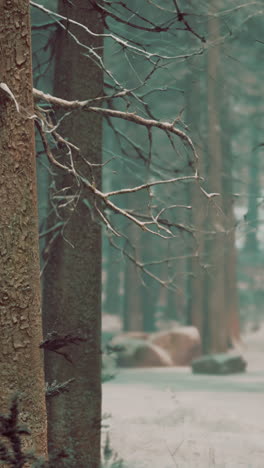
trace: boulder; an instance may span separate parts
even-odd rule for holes
[[[163,349],[156,345],[144,339],[137,339],[121,335],[116,337],[110,342],[110,346],[113,349],[117,349],[117,365],[121,367],[163,367],[172,366],[173,362],[171,358],[167,352]]]
[[[183,327],[178,327],[170,331],[154,333],[151,337],[151,342],[154,344],[159,346],[165,350],[171,357],[174,365],[183,366],[190,365],[192,360],[197,357],[201,355],[201,341],[199,332],[196,327],[190,326],[181,326]]]
[[[221,353],[217,354],[214,354],[203,356],[199,358],[192,361],[192,369],[193,373],[205,374],[218,375],[224,375],[228,374],[244,372],[247,364],[243,357],[240,355],[225,353]]]

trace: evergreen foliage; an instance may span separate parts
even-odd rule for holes
[[[22,468],[25,466],[35,468],[71,468],[73,461],[72,455],[68,450],[62,449],[51,454],[48,461],[42,457],[37,455],[32,451],[26,451],[23,446],[23,436],[30,436],[30,432],[26,426],[20,424],[19,419],[19,395],[15,394],[12,398],[10,404],[8,415],[0,414],[0,465],[7,465],[13,468]],[[102,461],[101,468],[123,468],[123,461],[118,456],[116,452],[112,449],[109,434],[107,432],[104,446],[102,452]],[[66,387],[70,382],[59,385],[54,382],[49,388],[49,392],[48,397],[57,395],[64,392]]]

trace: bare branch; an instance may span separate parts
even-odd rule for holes
[[[162,180],[154,181],[149,183],[143,184],[139,186],[131,188],[123,189],[118,190],[106,193],[105,192],[105,197],[107,197],[128,193],[134,193],[144,189],[147,189],[153,186],[164,184],[179,182],[184,182],[188,180],[204,180],[196,175],[194,176],[184,176],[166,180]]]
[[[68,24],[72,24],[83,29],[90,35],[94,37],[99,37],[108,38],[112,40],[123,48],[128,49],[137,54],[145,57],[150,60],[150,59],[155,58],[166,60],[179,59],[186,59],[195,55],[199,55],[203,53],[205,49],[204,48],[196,50],[192,53],[188,54],[172,56],[162,55],[154,52],[154,53],[149,52],[142,48],[134,46],[131,42],[123,39],[111,33],[105,34],[107,33],[101,34],[95,33],[88,28],[82,24],[48,9],[43,6],[36,3],[30,0],[30,4],[34,7],[42,11],[56,20],[61,27],[65,28],[61,22],[62,19]],[[68,30],[68,32],[76,41],[80,46],[88,50],[91,55],[95,57],[98,62],[107,73],[113,78],[112,74],[104,67],[101,57],[92,49],[83,44]]]
[[[88,111],[99,113],[105,116],[117,118],[132,122],[139,125],[149,128],[153,127],[158,128],[166,132],[172,133],[176,135],[186,143],[191,149],[194,156],[196,162],[198,162],[198,156],[196,152],[195,148],[191,139],[186,133],[179,129],[174,126],[174,122],[163,122],[151,119],[146,119],[134,113],[102,108],[99,107],[89,106],[89,100],[81,101],[76,100],[74,101],[67,101],[67,100],[52,96],[50,94],[46,94],[34,88],[33,93],[36,100],[43,100],[55,106],[69,110],[84,109]],[[196,168],[196,175],[198,174]]]
[[[173,0],[173,2],[175,6],[177,14],[177,17],[178,21],[183,23],[185,27],[185,29],[201,40],[201,42],[205,43],[206,41],[205,37],[203,36],[201,36],[193,30],[193,29],[190,25],[185,18],[187,14],[187,13],[184,12],[180,10],[177,0]]]

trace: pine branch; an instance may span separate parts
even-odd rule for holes
[[[18,399],[18,394],[15,394],[11,401],[9,413],[7,416],[0,413],[0,437],[9,440],[10,450],[6,443],[0,440],[0,462],[4,462],[13,467],[17,468],[21,468],[30,460],[34,459],[34,456],[30,452],[24,453],[22,447],[22,436],[26,435],[26,436],[30,435],[30,431],[26,427],[19,424],[19,420]]]
[[[58,396],[62,394],[63,393],[67,393],[71,390],[69,390],[69,385],[76,380],[73,378],[59,384],[55,379],[50,385],[47,381],[46,386],[46,397],[48,398]]]

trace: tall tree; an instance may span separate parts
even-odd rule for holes
[[[194,71],[190,75],[187,93],[188,99],[188,107],[192,125],[196,123],[195,141],[198,148],[201,167],[201,173],[205,178],[205,185],[206,191],[202,192],[199,186],[190,188],[190,203],[192,207],[192,222],[196,231],[195,235],[197,242],[193,256],[189,263],[190,274],[189,285],[189,323],[197,326],[201,334],[204,352],[217,352],[226,351],[230,343],[238,342],[239,338],[238,304],[236,289],[236,261],[234,232],[235,228],[232,191],[232,149],[226,138],[229,114],[226,95],[228,86],[225,87],[226,81],[221,69],[223,55],[218,39],[220,35],[220,19],[216,16],[208,19],[208,26],[209,44],[207,62],[202,74],[207,70],[207,88],[204,80],[200,80],[201,60],[198,69],[195,57],[192,66]],[[199,102],[199,106],[192,105],[195,101]],[[207,139],[201,136],[207,134]]]
[[[205,232],[205,222],[206,212],[204,204],[204,198],[198,183],[188,187],[189,197],[189,204],[193,207],[189,214],[190,221],[195,230],[195,243],[192,247],[192,251],[187,263],[187,324],[196,326],[200,333],[202,341],[204,343],[204,322],[206,321],[204,304],[205,296],[204,284],[205,284],[204,252]],[[202,176],[206,177],[205,172],[206,150],[204,136],[206,132],[204,115],[205,111],[201,104],[205,101],[204,96],[204,81],[197,71],[197,61],[195,58],[189,65],[190,68],[186,82],[186,120],[194,136],[195,143],[198,149],[199,159],[199,169]],[[197,101],[199,105],[195,106]]]
[[[97,468],[100,463],[101,371],[100,337],[101,329],[100,309],[101,305],[101,233],[99,224],[95,222],[93,215],[87,208],[87,204],[93,205],[92,194],[78,183],[78,178],[59,170],[56,173],[54,199],[66,189],[68,202],[63,206],[57,205],[59,216],[64,223],[64,228],[57,240],[51,245],[48,265],[45,271],[43,301],[43,315],[45,334],[55,331],[63,336],[71,333],[87,340],[69,351],[72,363],[60,356],[47,352],[45,358],[46,377],[49,382],[55,380],[60,382],[75,378],[70,392],[57,399],[52,399],[48,403],[48,428],[49,450],[67,445],[72,456],[71,467],[86,468]],[[64,23],[58,30],[56,46],[55,86],[54,91],[57,96],[71,99],[94,98],[103,94],[103,78],[102,71],[85,50],[102,52],[102,39],[97,35],[103,32],[103,24],[92,3],[85,0],[77,0],[73,4],[59,1],[58,13],[89,28],[91,34],[76,25]],[[77,112],[65,117],[59,129],[62,136],[68,139],[80,148],[81,156],[65,144],[60,145],[60,152],[65,161],[71,150],[71,165],[84,177],[93,178],[96,186],[100,187],[102,127],[101,116],[88,113],[81,113]],[[53,212],[50,222],[50,226],[56,222],[56,217]],[[76,42],[83,44],[83,50]],[[92,168],[92,164],[99,165]]]
[[[124,275],[124,286],[125,292],[123,304],[123,327],[125,331],[143,331],[144,329],[142,303],[142,281],[140,272],[136,265],[137,257],[137,253],[133,252],[130,252],[131,256],[135,259],[135,262],[127,259],[125,264]],[[130,235],[132,239],[133,245],[137,245],[137,238],[139,235],[137,226],[131,224],[130,229]]]
[[[223,171],[222,180],[223,188],[222,192],[223,200],[223,208],[225,216],[225,226],[226,234],[224,238],[224,249],[223,253],[224,257],[225,306],[226,310],[228,334],[228,341],[230,345],[238,346],[240,339],[240,323],[238,297],[237,278],[237,255],[235,238],[236,232],[236,223],[234,211],[235,199],[234,195],[233,180],[234,159],[228,131],[228,129],[231,124],[231,114],[229,102],[229,93],[226,81],[223,85],[223,90],[220,108],[221,112],[222,143],[223,153]]]
[[[40,304],[38,237],[36,197],[36,181],[33,115],[31,50],[29,8],[28,0],[9,2],[0,0],[0,51],[1,55],[0,68],[1,81],[0,98],[1,103],[0,124],[0,194],[2,206],[0,213],[0,320],[1,337],[0,358],[0,403],[1,411],[6,408],[13,393],[18,391],[21,395],[21,410],[23,414],[23,420],[31,431],[27,444],[35,447],[38,453],[46,454],[46,417],[43,360],[39,346],[42,339]]]
[[[208,217],[206,221],[209,229],[213,231],[213,235],[207,236],[206,247],[208,270],[206,290],[207,296],[206,304],[207,312],[207,318],[205,338],[205,351],[225,351],[227,348],[227,326],[224,281],[224,264],[223,260],[224,242],[223,207],[222,198],[217,197],[217,199],[213,197],[208,204]],[[208,106],[208,158],[207,165],[208,187],[209,192],[215,192],[221,195],[222,191],[223,158],[222,147],[220,117],[220,91],[219,87],[220,81],[220,49],[219,45],[214,43],[219,36],[219,20],[217,17],[208,19],[208,28],[209,38],[212,44],[208,51],[208,84],[207,88]]]
[[[207,328],[208,332],[205,343],[206,351],[226,351],[229,345],[239,341],[239,321],[238,304],[236,288],[236,270],[235,233],[234,207],[232,191],[232,149],[224,136],[227,130],[227,123],[229,115],[226,93],[228,89],[221,67],[223,56],[220,46],[216,41],[220,34],[220,19],[216,17],[208,20],[208,32],[213,45],[208,52],[208,185],[209,191],[219,193],[222,197],[212,198],[209,208],[209,226],[214,232],[213,236],[207,241],[207,249],[209,268],[208,273],[207,296],[208,317]]]

